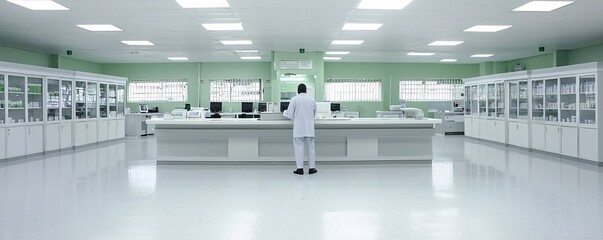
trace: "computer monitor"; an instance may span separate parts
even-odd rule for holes
[[[332,112],[337,112],[341,111],[341,107],[340,103],[331,103],[330,107]]]
[[[289,103],[290,102],[280,102],[280,111],[283,112],[288,109]]]
[[[267,110],[267,103],[258,103],[258,111],[261,112],[266,112]]]
[[[213,113],[222,112],[222,102],[210,102],[210,111]]]
[[[242,102],[241,105],[242,112],[247,112],[245,113],[253,112],[253,103],[251,102]]]

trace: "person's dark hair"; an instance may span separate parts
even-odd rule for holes
[[[298,94],[302,93],[306,93],[307,92],[307,88],[305,84],[301,83],[303,84],[299,84],[298,87],[298,91],[297,89]]]

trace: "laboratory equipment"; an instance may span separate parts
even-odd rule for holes
[[[242,102],[241,105],[242,112],[253,112],[253,103],[251,102]]]
[[[173,119],[186,119],[187,117],[187,110],[185,109],[176,109],[171,112],[171,117],[172,115]]]
[[[148,108],[147,104],[139,104],[139,113],[148,113]]]
[[[267,103],[258,103],[258,111],[261,112],[266,112],[267,110]]]
[[[222,102],[210,102],[210,110],[213,114],[214,113],[222,112]]]
[[[341,104],[339,103],[331,103],[330,106],[332,112],[337,112],[341,111]]]
[[[317,111],[316,118],[332,118],[331,105],[331,103],[329,102],[318,102],[316,103],[317,107]]]
[[[422,110],[417,108],[400,108],[404,115],[404,117],[408,118],[411,117],[417,119],[422,119],[424,118],[424,114]]]

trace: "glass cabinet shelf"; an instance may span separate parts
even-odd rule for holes
[[[578,101],[578,105],[580,117],[580,124],[584,124],[593,125],[597,123],[597,97],[596,93],[597,84],[595,81],[595,76],[583,76],[579,78],[578,90],[579,94]]]

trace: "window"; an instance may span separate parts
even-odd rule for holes
[[[461,99],[463,98],[462,94],[464,90],[462,79],[402,79],[399,83],[399,95],[401,100],[412,101],[447,101]]]
[[[376,102],[381,101],[381,79],[362,79],[340,78],[328,78],[325,82],[325,100],[329,102]]]
[[[148,102],[159,101],[180,102],[184,102],[188,100],[188,79],[159,79],[155,80],[131,80],[128,85],[128,102]]]
[[[262,79],[210,79],[210,102],[258,102],[262,100]]]

